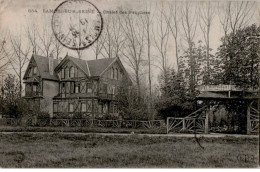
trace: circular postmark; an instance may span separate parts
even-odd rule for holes
[[[63,2],[54,10],[52,18],[52,29],[55,36],[58,41],[64,46],[71,49],[76,50],[81,50],[86,48],[92,45],[99,37],[102,31],[103,25],[103,20],[100,12],[95,5],[85,0],[68,0]]]

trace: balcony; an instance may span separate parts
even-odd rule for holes
[[[27,91],[29,92],[25,92],[25,96],[26,98],[33,97],[40,97],[41,95],[41,93],[40,92],[36,92],[30,91],[31,92]]]
[[[100,99],[105,100],[110,100],[108,101],[117,100],[117,96],[113,94],[103,93],[99,93],[98,95]]]

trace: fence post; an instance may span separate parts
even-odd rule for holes
[[[210,104],[206,111],[205,125],[205,134],[208,134],[209,122],[209,118]]]
[[[169,121],[169,117],[167,117],[166,125],[167,127],[167,135],[169,131],[168,130]]]
[[[183,118],[183,128],[182,128],[184,132],[185,130],[185,126],[186,128],[185,123],[185,118]]]
[[[251,126],[250,113],[250,104],[248,104],[247,109],[247,134],[251,134]]]
[[[196,118],[194,118],[193,121],[194,125],[194,129],[192,130],[196,131]]]

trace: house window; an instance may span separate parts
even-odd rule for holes
[[[69,94],[70,92],[70,83],[68,82],[66,82],[66,93]]]
[[[111,91],[114,96],[115,94],[115,88],[116,87],[112,86],[112,91]]]
[[[74,67],[73,66],[71,67],[70,68],[69,76],[70,78],[74,77]]]
[[[35,85],[33,85],[33,92],[36,92],[37,90],[37,86]]]
[[[87,83],[87,93],[91,93],[92,91],[92,84],[91,83]]]
[[[75,77],[77,77],[78,70],[79,69],[75,68],[74,73]]]
[[[65,94],[65,83],[63,83],[65,82],[61,83],[60,89],[60,93]]]
[[[37,72],[37,68],[35,67],[33,67],[33,74],[36,74]]]
[[[114,77],[114,68],[112,68],[111,73],[111,79],[115,78]]]
[[[84,101],[81,105],[81,112],[86,112],[86,103]]]
[[[75,93],[75,82],[71,82],[70,93]]]
[[[32,68],[29,68],[28,72],[28,76],[31,77],[32,75]]]
[[[118,80],[121,80],[121,73],[119,69],[118,72]]]
[[[69,78],[69,75],[68,77],[69,73],[69,68],[67,66],[65,69],[65,79]]]
[[[115,79],[118,80],[118,69],[116,69],[115,72]]]
[[[63,68],[61,71],[61,78],[64,79],[65,75],[65,70]]]
[[[54,103],[53,106],[53,110],[54,114],[56,112],[58,112],[58,103]]]
[[[103,86],[103,90],[102,88],[103,93],[107,93],[107,89],[108,85],[104,83]]]
[[[69,103],[69,112],[73,112],[74,111],[73,107],[73,103]]]
[[[79,88],[77,84],[75,87],[75,93],[79,93]]]
[[[80,93],[81,89],[80,91],[80,83],[75,83],[75,93]]]

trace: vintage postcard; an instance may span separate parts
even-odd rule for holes
[[[260,1],[188,0],[178,1],[170,0],[0,0],[0,168],[7,168],[255,168],[259,167],[259,122],[260,100],[259,76],[260,66]]]

